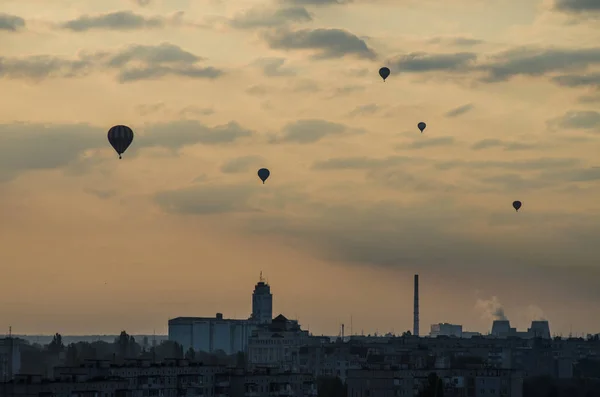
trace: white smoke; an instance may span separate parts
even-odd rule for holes
[[[475,308],[481,312],[482,318],[489,321],[500,320],[508,320],[505,314],[504,309],[497,296],[493,296],[489,299],[477,299],[475,306]]]

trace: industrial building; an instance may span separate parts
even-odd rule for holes
[[[537,321],[532,321],[531,327],[526,330],[528,331],[518,331],[510,326],[509,320],[494,320],[492,326],[491,335],[498,338],[518,337],[525,339],[540,337],[538,338],[551,339],[551,336],[548,321],[543,320]]]
[[[431,325],[430,336],[431,337],[445,336],[463,338],[463,330],[462,325],[458,325],[446,323],[440,323]]]
[[[263,278],[261,273],[259,281],[255,286],[252,296],[252,315],[247,319],[231,319],[223,318],[223,313],[217,313],[215,317],[179,317],[168,320],[168,339],[181,345],[186,352],[190,347],[197,351],[202,351],[212,353],[219,350],[229,355],[242,351],[247,351],[249,338],[259,325],[272,322],[272,306],[273,298],[269,285]]]
[[[0,339],[0,382],[12,379],[14,375],[20,373],[21,361],[20,345],[24,341],[15,338],[11,335],[8,337]]]

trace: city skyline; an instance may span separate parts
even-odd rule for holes
[[[520,330],[541,317],[550,321],[552,334],[598,333],[600,318],[591,315],[600,303],[600,245],[600,218],[599,105],[600,37],[597,13],[583,2],[543,1],[459,2],[362,0],[338,4],[332,1],[151,1],[73,1],[5,0],[0,18],[0,201],[0,265],[0,328],[19,334],[81,334],[165,332],[169,317],[215,315],[241,318],[250,314],[250,293],[261,270],[273,288],[273,316],[281,313],[317,334],[335,335],[342,322],[366,333],[413,330],[413,274],[420,276],[420,329],[424,335],[435,322],[462,324],[465,330],[487,331],[498,308]],[[136,132],[134,142],[120,161],[106,140],[109,127],[126,123]],[[261,166],[272,172],[264,186],[255,174]],[[383,83],[377,72],[381,66],[389,66],[392,74]],[[515,199],[524,204],[517,214],[511,205]],[[421,120],[428,124],[422,135],[416,126]]]

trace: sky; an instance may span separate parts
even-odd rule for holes
[[[249,317],[252,291],[262,270],[274,293],[274,313],[297,319],[314,334],[337,334],[343,322],[347,333],[401,332],[412,328],[413,274],[420,274],[421,335],[437,322],[460,324],[467,330],[489,333],[494,314],[503,311],[513,325],[522,330],[534,320],[547,319],[553,334],[600,332],[600,152],[600,5],[595,0],[353,0],[103,0],[3,0],[0,21],[0,321],[0,332],[82,334],[167,332],[167,319],[182,316]],[[107,142],[107,130],[118,123],[132,127],[136,137],[121,161]],[[263,186],[256,173],[263,166],[272,174]],[[377,73],[384,65],[392,74],[384,83]],[[515,199],[524,203],[518,214],[511,205]],[[416,127],[421,120],[428,124],[422,135]]]

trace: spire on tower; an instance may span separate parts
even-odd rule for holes
[[[262,269],[260,272],[260,276],[259,281],[262,282],[264,281],[262,274]]]

